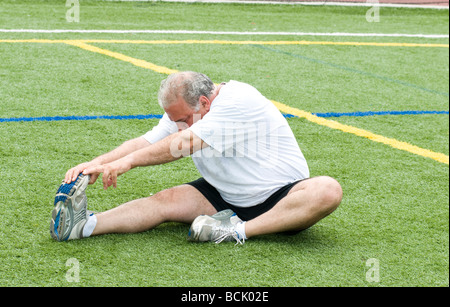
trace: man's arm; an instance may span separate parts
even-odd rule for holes
[[[100,173],[104,173],[102,178],[104,190],[111,186],[117,187],[117,177],[134,168],[139,167],[163,164],[171,162],[190,155],[196,151],[208,146],[202,140],[189,130],[185,130],[180,132],[172,134],[156,143],[132,152],[125,156],[112,162],[90,167],[83,171],[84,174],[98,177]]]
[[[64,181],[67,183],[69,183],[75,180],[81,172],[90,167],[96,166],[115,161],[133,152],[151,145],[149,142],[142,137],[137,137],[139,138],[132,139],[125,142],[115,149],[109,152],[97,157],[89,162],[82,163],[68,170],[66,173]],[[93,184],[96,180],[98,176],[91,176],[90,184]]]

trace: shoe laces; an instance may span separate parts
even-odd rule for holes
[[[220,234],[215,240],[215,243],[218,244],[226,240],[227,239],[234,239],[236,242],[235,246],[236,245],[241,244],[242,246],[245,242],[245,240],[243,237],[242,239],[240,238],[238,233],[233,229],[226,229],[220,228],[215,231],[217,231],[222,234]]]

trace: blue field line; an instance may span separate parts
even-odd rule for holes
[[[89,116],[55,116],[51,117],[47,116],[43,117],[28,117],[6,118],[0,118],[0,122],[21,122],[44,121],[80,121],[104,119],[124,120],[137,119],[158,119],[162,118],[162,114],[149,114],[145,115],[111,115]],[[413,111],[378,111],[356,112],[339,112],[317,113],[311,113],[314,115],[327,118],[332,117],[340,117],[344,116],[357,117],[383,115],[414,115],[437,114],[449,114],[449,111],[431,111],[421,110],[417,111],[411,110]],[[284,117],[289,118],[298,117],[291,114],[283,114]]]
[[[68,121],[66,120],[81,121],[91,120],[106,119],[126,120],[135,119],[158,119],[162,118],[162,115],[154,114],[150,114],[146,115],[111,115],[89,116],[70,116],[38,117],[29,117],[7,118],[0,118],[0,122],[20,122],[41,121]]]
[[[321,113],[312,113],[315,115],[319,117],[340,117],[344,116],[357,117],[367,116],[384,115],[415,115],[438,114],[449,114],[449,111],[427,111],[421,110],[417,111],[411,110],[413,111],[378,111],[356,112],[345,112],[339,113],[335,112]]]

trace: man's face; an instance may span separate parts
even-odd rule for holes
[[[209,110],[210,103],[202,103],[202,101],[199,102],[200,108],[198,111],[194,111],[185,101],[181,96],[177,101],[173,103],[168,107],[165,108],[165,111],[169,117],[169,119],[177,123],[179,131],[186,129],[191,126],[197,121],[201,119]]]

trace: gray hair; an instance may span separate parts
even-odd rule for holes
[[[201,73],[188,71],[186,72],[181,72],[172,74],[166,79],[162,81],[158,95],[158,99],[159,105],[163,108],[167,107],[177,100],[181,96],[193,110],[198,111],[200,107],[199,104],[199,99],[201,96],[205,96],[209,98],[215,88],[214,84],[209,77]]]

